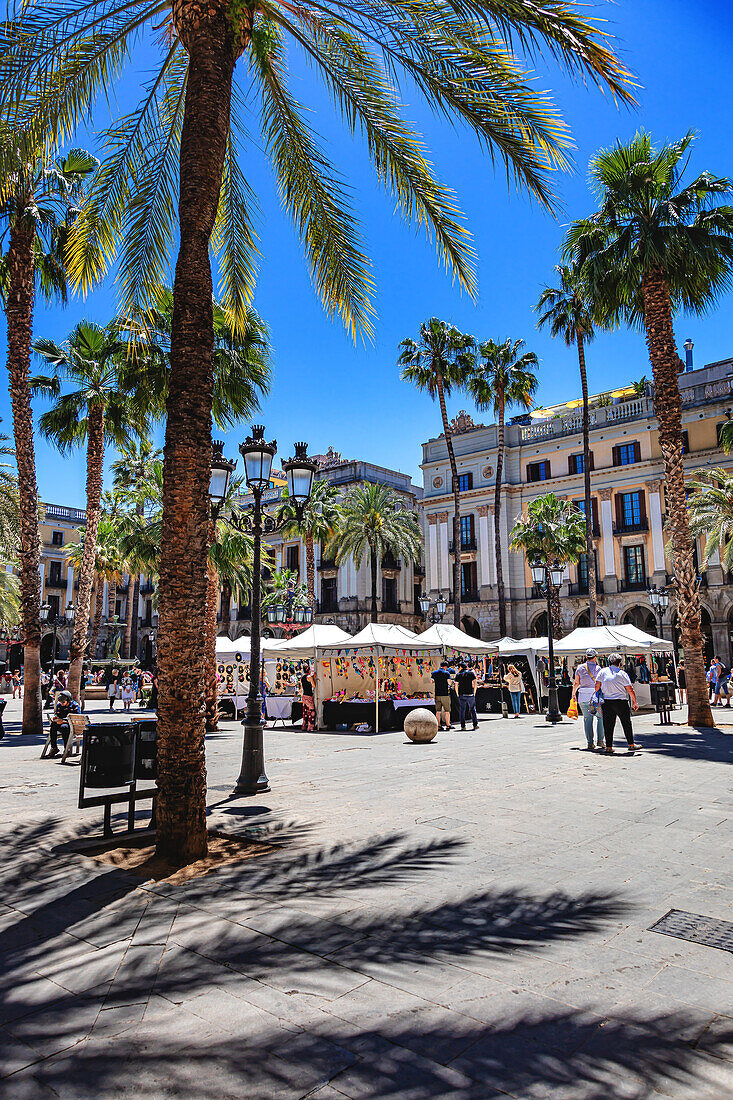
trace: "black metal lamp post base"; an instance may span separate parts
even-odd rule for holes
[[[262,793],[270,790],[269,781],[264,768],[263,723],[251,723],[246,721],[242,723],[244,727],[244,741],[240,774],[237,780],[233,793],[238,796]]]

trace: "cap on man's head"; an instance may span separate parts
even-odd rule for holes
[[[590,658],[598,656],[597,655],[597,650],[592,648],[588,648],[586,651],[586,658]]]

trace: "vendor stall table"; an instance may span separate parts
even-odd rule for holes
[[[323,701],[323,724],[326,729],[335,730],[342,726],[350,727],[356,724],[365,724],[374,729],[375,703],[370,700],[353,700],[345,702]],[[394,714],[394,709],[391,701],[385,700],[379,702],[379,730],[390,730]]]
[[[292,717],[292,711],[293,705],[297,700],[297,696],[280,696],[268,695],[266,702],[266,715],[269,719],[285,721],[290,721]]]

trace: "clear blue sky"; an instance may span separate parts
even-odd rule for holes
[[[587,185],[587,164],[594,151],[645,126],[658,141],[676,138],[692,127],[699,133],[690,170],[708,169],[720,175],[733,175],[733,140],[730,123],[730,95],[725,92],[733,46],[733,27],[727,0],[619,0],[594,7],[608,19],[619,51],[640,82],[638,110],[620,109],[595,89],[563,79],[553,66],[542,72],[541,86],[552,89],[577,143],[574,172],[556,178],[563,209],[557,220],[523,197],[509,191],[500,167],[495,170],[471,139],[433,118],[419,101],[407,105],[406,113],[422,129],[442,179],[456,188],[479,254],[479,297],[475,303],[453,286],[422,236],[402,224],[391,203],[377,187],[362,146],[341,127],[310,70],[297,69],[292,83],[296,96],[313,108],[314,124],[353,190],[377,284],[375,339],[371,346],[354,345],[337,323],[327,320],[312,290],[296,236],[283,213],[271,178],[258,150],[253,148],[250,181],[260,196],[262,265],[255,305],[271,326],[275,366],[273,391],[262,409],[268,435],[277,437],[283,458],[295,440],[306,439],[311,452],[323,451],[331,444],[345,456],[363,458],[408,472],[420,482],[421,441],[440,432],[438,408],[401,382],[396,364],[398,342],[416,334],[422,320],[434,314],[483,339],[521,338],[540,356],[539,404],[550,404],[580,393],[574,354],[535,329],[534,304],[543,284],[551,279],[565,223],[594,209]],[[650,372],[642,336],[624,330],[597,339],[587,354],[591,390],[622,384]],[[84,456],[64,460],[40,439],[37,445],[39,493],[44,501],[84,505]],[[705,319],[677,319],[678,344],[693,336],[696,365],[733,355],[730,295]],[[115,288],[111,280],[85,302],[74,301],[65,309],[37,309],[35,333],[62,340],[81,316],[107,321],[115,309]],[[126,109],[137,91],[132,72],[119,94],[119,107]],[[4,430],[11,431],[9,398],[4,387],[0,407]],[[227,452],[234,456],[245,426],[228,436]],[[452,412],[471,405],[459,396],[452,403]]]

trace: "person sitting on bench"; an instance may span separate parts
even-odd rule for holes
[[[68,719],[69,713],[81,713],[79,704],[73,698],[68,690],[63,690],[57,694],[53,717],[50,722],[49,737],[51,745],[50,757],[55,757],[59,752],[57,736],[60,734],[65,745],[70,732],[70,725]]]

